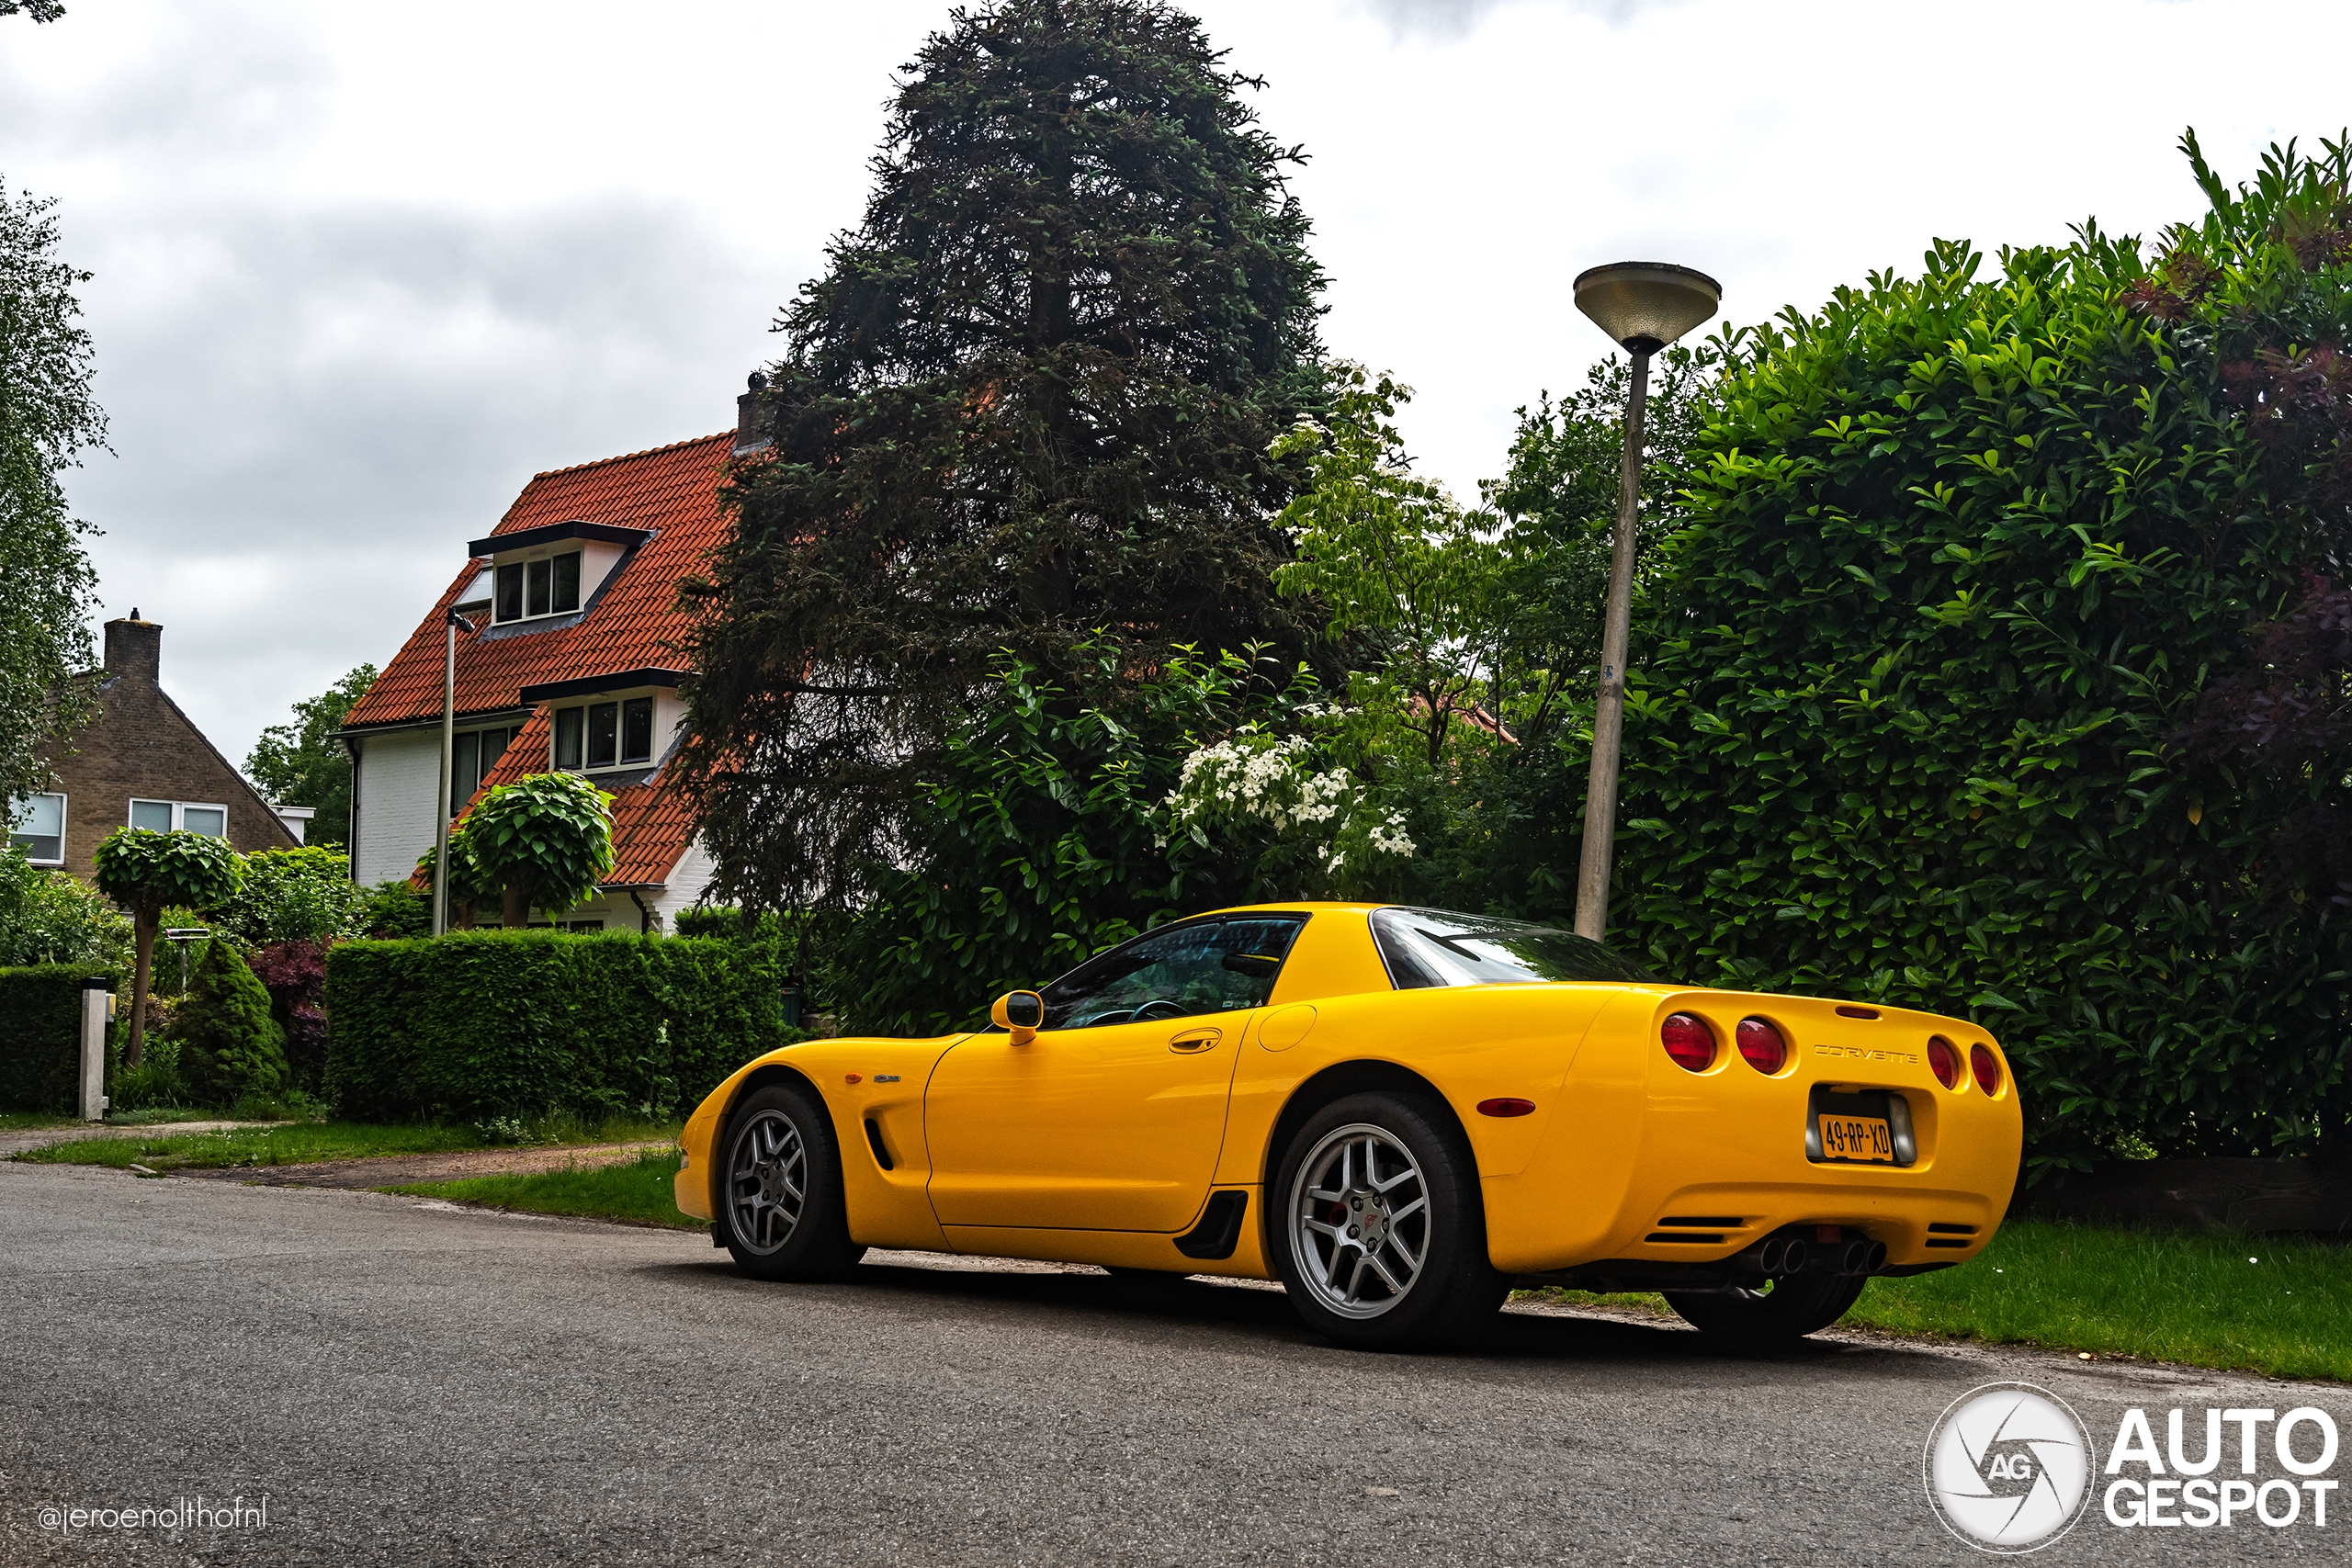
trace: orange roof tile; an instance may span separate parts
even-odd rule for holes
[[[675,604],[676,584],[697,570],[729,526],[718,501],[735,436],[729,433],[536,475],[492,531],[492,537],[573,519],[657,531],[626,560],[580,618],[548,629],[485,638],[486,621],[458,637],[455,707],[461,716],[518,707],[523,686],[639,669],[683,667],[675,647],[692,622]],[[445,616],[467,592],[481,568],[469,558],[424,621],[345,716],[345,728],[410,723],[439,716],[442,701]]]

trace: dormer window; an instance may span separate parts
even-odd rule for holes
[[[559,770],[585,771],[649,763],[653,758],[654,704],[650,696],[556,709],[553,717],[553,761]]]
[[[501,563],[495,569],[494,617],[499,623],[577,612],[581,604],[582,551],[574,550],[533,560]]]

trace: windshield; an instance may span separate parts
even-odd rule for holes
[[[1545,982],[1659,983],[1658,977],[1594,942],[1564,931],[1517,921],[1432,909],[1390,907],[1372,912],[1371,931],[1396,989]]]

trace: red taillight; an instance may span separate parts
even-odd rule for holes
[[[1787,1059],[1787,1047],[1784,1039],[1773,1025],[1761,1018],[1750,1017],[1742,1021],[1737,1026],[1736,1035],[1736,1045],[1742,1056],[1756,1069],[1768,1075],[1779,1072]]]
[[[1971,1064],[1977,1084],[1988,1096],[1997,1091],[2001,1084],[2001,1071],[2000,1065],[1991,1050],[1982,1043],[1971,1047]]]
[[[1711,1066],[1715,1055],[1715,1041],[1707,1024],[1696,1016],[1685,1012],[1668,1016],[1662,1026],[1661,1038],[1667,1054],[1679,1066],[1691,1072],[1702,1072]]]
[[[1928,1043],[1928,1055],[1931,1068],[1940,1083],[1948,1089],[1958,1089],[1962,1081],[1962,1066],[1958,1053],[1951,1043],[1940,1037],[1933,1037]]]

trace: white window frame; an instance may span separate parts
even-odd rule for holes
[[[501,561],[494,558],[486,574],[489,581],[492,624],[503,626],[518,625],[527,621],[580,614],[587,597],[585,548],[575,543],[571,549],[558,549],[542,547],[514,559]],[[543,562],[548,565],[551,579],[554,560],[565,556],[575,557],[575,602],[570,608],[553,608],[535,614],[529,612],[528,587],[529,566]],[[522,571],[524,586],[521,592],[521,615],[508,618],[501,614],[498,592],[498,572],[510,566]],[[549,603],[554,604],[553,583],[550,580]]]
[[[17,808],[34,799],[53,797],[58,801],[59,823],[58,838],[60,853],[57,858],[36,858],[28,853],[28,863],[39,867],[62,867],[64,863],[64,852],[69,818],[69,801],[67,793],[61,791],[34,791],[11,804],[9,825],[12,842],[17,834]]]
[[[185,830],[185,814],[190,809],[220,811],[222,827],[220,836],[224,841],[228,840],[229,817],[226,804],[197,801],[167,801],[153,797],[131,797],[126,811],[126,826],[130,822],[130,808],[141,804],[154,805],[163,804],[172,807],[173,830]]]

